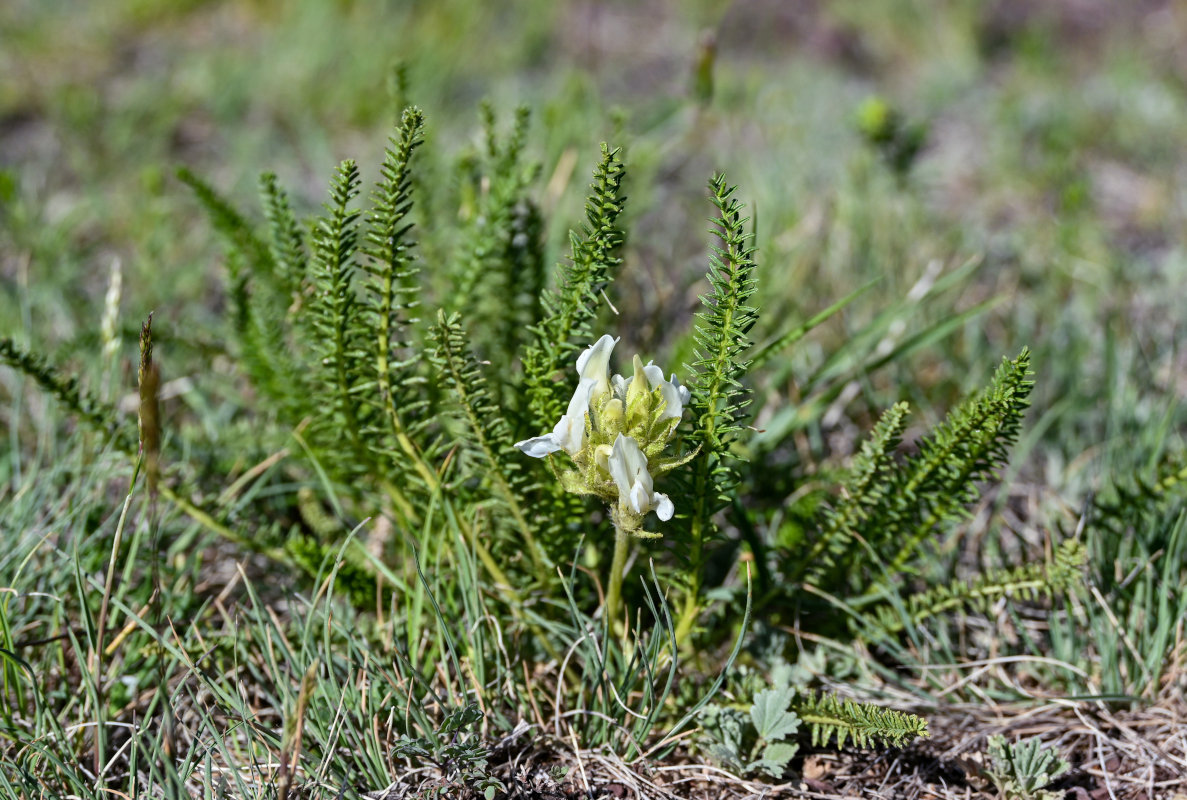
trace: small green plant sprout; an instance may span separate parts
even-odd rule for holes
[[[644,517],[653,510],[661,521],[671,520],[675,510],[672,499],[654,489],[654,479],[689,461],[696,452],[671,457],[663,453],[674,436],[690,394],[674,374],[665,380],[663,370],[652,362],[645,365],[637,354],[633,359],[633,376],[610,375],[609,360],[618,339],[605,334],[580,354],[576,364],[579,382],[566,411],[550,433],[515,443],[529,457],[544,458],[560,451],[567,453],[573,466],[557,473],[567,492],[598,497],[608,502],[617,537],[606,605],[608,620],[617,617],[623,569],[631,536],[655,539],[661,535],[643,529]]]
[[[438,731],[428,731],[426,735],[418,737],[403,735],[395,742],[394,752],[414,764],[434,766],[440,773],[441,785],[432,788],[423,796],[435,798],[453,797],[468,790],[478,793],[486,800],[491,800],[500,792],[506,792],[507,788],[503,782],[490,775],[488,769],[489,751],[481,745],[475,729],[483,719],[483,714],[476,704],[471,703],[448,714],[442,722]]]
[[[856,116],[857,129],[868,144],[872,146],[900,180],[908,175],[927,137],[928,129],[926,123],[907,120],[899,110],[891,106],[884,98],[874,96],[868,98],[859,106]]]
[[[705,706],[699,716],[709,755],[741,775],[761,773],[780,779],[802,743],[809,740],[814,748],[834,743],[839,749],[849,743],[860,747],[905,746],[916,738],[929,736],[927,720],[915,715],[842,698],[832,693],[819,693],[804,686],[806,681],[825,671],[822,663],[805,673],[802,664],[792,665],[777,656],[761,674],[748,667],[741,667],[733,677],[735,684],[731,695],[735,697],[753,697],[748,709],[745,704],[715,703]]]
[[[1069,770],[1070,765],[1052,750],[1044,747],[1038,736],[1011,744],[1001,735],[993,735],[988,740],[989,764],[986,768],[986,773],[998,789],[1003,800],[1058,800],[1064,793],[1046,789],[1046,787]]]
[[[794,736],[800,728],[800,719],[790,707],[796,693],[796,688],[785,686],[761,691],[756,694],[748,715],[740,709],[717,705],[709,705],[702,714],[702,725],[714,740],[709,746],[709,753],[721,763],[743,775],[762,772],[778,780],[800,748],[796,742],[783,740]]]

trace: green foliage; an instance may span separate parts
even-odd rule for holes
[[[429,788],[423,797],[453,797],[458,791],[470,790],[479,792],[487,800],[493,800],[497,792],[506,790],[504,783],[488,773],[489,750],[481,744],[477,727],[484,715],[476,704],[471,703],[446,715],[438,727],[431,727],[420,737],[401,736],[394,744],[393,753],[419,767],[428,764],[437,768],[442,776],[440,785]]]
[[[1180,453],[1168,452],[1160,459],[1150,475],[1139,474],[1115,482],[1110,491],[1096,498],[1095,505],[1094,524],[1104,527],[1116,534],[1122,534],[1142,526],[1152,514],[1156,514],[1187,493],[1187,459]]]
[[[381,170],[381,179],[373,192],[363,251],[367,257],[363,267],[368,276],[363,324],[374,331],[373,371],[380,409],[378,416],[387,421],[397,436],[414,426],[414,416],[418,408],[418,399],[402,379],[412,370],[416,359],[414,334],[420,297],[410,217],[412,206],[412,163],[414,152],[423,142],[424,116],[418,108],[410,107],[404,111],[400,128],[391,139]],[[273,221],[274,236],[285,235],[291,243],[291,226],[286,222],[278,228]],[[389,440],[381,421],[367,436],[377,436],[386,444]]]
[[[895,455],[906,423],[907,403],[898,403],[883,414],[871,435],[862,445],[841,485],[839,501],[824,510],[824,524],[802,563],[813,576],[822,576],[830,566],[834,569],[853,557],[853,541],[863,524],[880,511],[887,502],[886,494],[892,489],[887,478],[895,473],[897,466]]]
[[[332,519],[326,517],[322,536],[294,532],[283,539],[283,550],[293,564],[305,571],[307,575],[320,578],[332,573],[343,595],[359,608],[374,607],[377,595],[377,584],[374,568],[356,548],[336,546],[337,528]],[[302,514],[307,517],[309,507],[316,502],[310,495],[301,506]]]
[[[539,175],[539,165],[524,161],[530,113],[524,105],[517,108],[510,133],[504,139],[498,136],[495,109],[489,102],[482,105],[485,146],[472,163],[472,171],[463,177],[473,201],[464,206],[465,215],[447,306],[464,314],[483,343],[483,355],[507,373],[526,342],[528,329],[540,320],[540,299],[547,281],[542,240],[542,217],[530,190]]]
[[[459,314],[440,310],[432,335],[436,345],[435,359],[445,384],[452,390],[465,422],[464,432],[456,444],[481,462],[479,466],[470,470],[483,476],[496,508],[499,524],[513,528],[527,547],[527,554],[541,579],[548,581],[549,571],[539,547],[524,503],[531,497],[532,487],[514,447],[508,424],[487,385],[482,366],[474,355]],[[505,559],[513,559],[515,552],[499,553]]]
[[[757,694],[750,712],[751,720],[760,738],[770,741],[781,739],[798,731],[798,718],[788,710],[794,694],[786,687],[781,689],[769,689]]]
[[[186,167],[178,170],[177,177],[191,189],[206,212],[215,228],[244,259],[250,269],[266,272],[271,272],[272,257],[267,246],[255,233],[251,222],[212,187]]]
[[[1152,471],[1158,477],[1150,479],[1127,477],[1118,480],[1119,487],[1106,489],[1085,518],[1083,536],[1089,557],[1086,579],[1073,595],[1077,607],[1074,619],[1054,618],[1051,629],[1052,653],[1083,670],[1084,680],[1071,679],[1069,689],[1103,694],[1120,703],[1151,701],[1165,690],[1165,674],[1173,668],[1178,626],[1187,614],[1187,512],[1181,493],[1180,456],[1168,453]]]
[[[729,503],[738,484],[737,455],[731,448],[743,427],[751,397],[742,382],[751,363],[744,357],[752,343],[748,335],[757,319],[757,309],[748,304],[756,288],[754,248],[745,227],[749,219],[742,217],[743,204],[732,196],[736,188],[728,185],[723,174],[710,181],[711,200],[719,214],[713,225],[721,246],[713,246],[708,273],[710,292],[701,298],[705,310],[698,313],[693,335],[693,362],[686,365],[691,399],[689,404],[691,423],[689,442],[698,451],[690,464],[691,475],[679,478],[684,494],[690,499],[692,508],[684,518],[687,530],[679,544],[686,554],[691,585],[680,624],[682,640],[695,621],[707,548],[720,533],[714,515]]]
[[[307,278],[306,274],[308,261],[305,239],[291,206],[287,193],[279,184],[275,174],[266,172],[260,176],[259,191],[270,234],[269,246],[278,286],[281,291],[281,301],[291,304],[298,301],[301,290]]]
[[[825,745],[835,735],[836,747],[843,747],[848,739],[860,746],[886,745],[901,746],[916,738],[929,736],[927,720],[912,714],[843,699],[831,694],[808,691],[798,695],[792,707],[811,734],[812,746]]]
[[[1059,800],[1064,792],[1044,789],[1070,769],[1070,765],[1053,750],[1046,748],[1038,736],[1010,744],[1001,734],[989,737],[988,750],[990,762],[985,771],[1005,800]]]
[[[621,190],[626,173],[617,148],[603,147],[584,206],[585,219],[578,229],[569,231],[569,257],[557,267],[554,287],[540,290],[538,319],[528,330],[531,337],[521,353],[523,378],[518,405],[527,405],[525,418],[534,421],[522,431],[527,435],[550,429],[563,414],[571,392],[570,373],[577,354],[596,339],[593,324],[608,304],[606,293],[622,260],[619,254],[625,237],[619,223],[626,199]],[[586,504],[578,497],[564,491],[557,480],[544,483],[547,508],[543,513],[553,530],[547,547],[559,556],[570,554],[576,544],[575,532],[586,513]]]
[[[1057,595],[1065,595],[1081,584],[1087,555],[1083,543],[1070,539],[1061,543],[1050,563],[1031,563],[1010,569],[988,570],[969,580],[956,580],[906,597],[905,602],[884,602],[865,613],[859,624],[861,629],[879,634],[895,633],[907,628],[914,628],[939,615],[971,611],[986,612],[992,604],[1002,599],[1033,601],[1041,597],[1050,599]]]
[[[621,192],[626,169],[619,158],[619,151],[603,145],[601,159],[594,173],[590,194],[585,203],[585,221],[578,230],[569,232],[570,252],[568,263],[559,266],[556,287],[543,295],[541,321],[531,329],[532,340],[523,353],[524,384],[532,419],[551,426],[563,413],[571,387],[564,376],[578,352],[595,339],[592,323],[598,316],[605,300],[604,293],[621,261],[619,254],[625,236],[617,224],[626,199]]]
[[[712,290],[701,299],[706,310],[698,313],[693,335],[695,346],[693,363],[688,365],[693,431],[690,438],[700,448],[694,481],[698,507],[693,519],[708,528],[710,515],[726,505],[730,490],[737,484],[737,476],[730,464],[738,458],[729,449],[743,428],[750,397],[741,382],[750,364],[743,356],[752,344],[748,334],[757,319],[757,310],[748,304],[756,288],[754,248],[745,227],[749,219],[741,216],[743,206],[733,195],[737,187],[728,186],[722,174],[710,182],[711,199],[720,214],[714,225],[721,244],[712,248],[708,278]]]
[[[566,63],[566,4],[536,4],[517,26],[474,4],[274,4],[234,21],[249,42],[267,33],[267,58],[235,37],[194,37],[207,8],[133,2],[61,17],[57,4],[19,3],[10,24],[18,58],[39,80],[10,82],[1,100],[14,159],[0,174],[1,359],[59,401],[26,403],[25,382],[0,369],[0,422],[12,448],[0,460],[0,530],[7,532],[0,624],[6,683],[0,791],[15,796],[270,796],[277,730],[263,710],[293,721],[293,677],[321,657],[300,760],[319,792],[375,790],[409,772],[393,743],[457,794],[479,787],[488,746],[538,701],[566,742],[569,723],[585,745],[650,749],[657,723],[688,710],[687,694],[665,693],[677,649],[709,671],[738,622],[723,611],[698,630],[703,603],[740,595],[739,565],[752,556],[776,626],[826,627],[841,640],[858,631],[806,606],[825,595],[885,635],[1003,601],[1019,636],[970,636],[950,658],[925,630],[931,664],[983,657],[985,645],[1045,655],[968,678],[970,692],[1013,695],[992,676],[1019,669],[1042,686],[1116,702],[1158,702],[1180,668],[1187,540],[1181,455],[1098,493],[1078,523],[1043,504],[1027,523],[1062,545],[1053,564],[1027,563],[953,581],[955,555],[974,551],[958,535],[973,490],[1005,462],[980,470],[958,446],[937,456],[902,448],[906,404],[890,408],[837,486],[832,447],[896,400],[909,400],[918,420],[951,408],[993,350],[1032,341],[1045,375],[1025,462],[1071,497],[1088,496],[1100,474],[1128,475],[1125,452],[1180,444],[1183,410],[1164,400],[1176,374],[1175,317],[1179,216],[1172,180],[1185,130],[1180,84],[1150,60],[1124,57],[1144,43],[1118,29],[1113,59],[1054,59],[1075,43],[1049,27],[956,3],[918,25],[918,4],[843,4],[835,19],[867,58],[903,67],[855,79],[851,52],[811,60],[768,52],[744,86],[704,39],[690,102],[615,91],[644,207],[630,262],[655,267],[657,305],[618,303],[645,339],[664,341],[685,307],[680,269],[702,214],[679,214],[688,165],[724,159],[755,176],[749,199],[775,236],[762,244],[779,280],[764,281],[762,347],[726,358],[762,401],[763,447],[739,433],[709,444],[695,516],[685,475],[660,486],[703,537],[640,544],[630,554],[688,592],[678,649],[659,586],[627,585],[638,647],[609,641],[593,581],[572,589],[578,614],[558,623],[558,583],[518,574],[535,553],[529,532],[559,561],[583,535],[591,545],[572,573],[605,567],[604,520],[558,491],[546,468],[505,453],[508,441],[548,429],[565,404],[574,356],[598,334],[622,252],[621,177],[598,184],[554,290],[549,288],[545,210],[567,207],[568,158],[604,120],[609,93]],[[393,51],[416,63],[417,92],[444,109],[517,64],[529,73],[515,91],[574,86],[549,102],[540,139],[529,142],[526,111],[499,137],[493,107],[484,110],[486,138],[452,185],[406,112],[372,194],[358,177],[312,227],[272,175],[261,178],[263,227],[189,172],[182,175],[228,245],[224,298],[209,293],[210,246],[162,175],[179,159],[234,186],[259,165],[334,150],[404,104],[409,76],[394,72],[396,104],[377,91]],[[111,482],[127,479],[137,443],[127,412],[95,399],[117,396],[112,368],[96,385],[88,304],[109,253],[130,254],[124,306],[160,309],[164,435],[161,516],[133,502],[127,552],[111,552]],[[314,590],[272,607],[220,588],[212,559],[250,548],[260,552],[237,589],[266,561],[268,595],[288,590],[296,566],[317,577]],[[913,96],[920,119],[947,119],[926,187],[909,182],[927,133],[890,98],[861,106],[858,136],[840,136],[858,94]],[[160,22],[179,32],[175,49],[196,67],[179,92],[173,71],[101,66],[158,35]],[[124,572],[115,589],[121,643],[92,670],[94,580],[106,568]],[[1087,553],[1083,582],[1039,624],[1011,606],[1061,588],[1070,524]],[[848,305],[804,347],[793,348],[836,298],[876,281],[879,291]],[[1011,526],[991,517],[975,542],[980,553],[1018,553]],[[875,660],[843,640],[826,644],[899,681],[901,652],[883,647]],[[747,730],[797,712],[768,690],[762,715],[735,708]],[[987,269],[926,280],[917,271],[983,254]],[[116,327],[117,299],[101,335],[113,354],[131,349],[135,326]],[[192,709],[181,741],[168,739],[171,694]],[[682,426],[686,453],[711,439],[699,418]],[[664,52],[619,49],[626,73]],[[253,130],[232,143],[206,138],[246,121]],[[948,158],[972,130],[979,158]],[[435,595],[408,577],[418,553]],[[529,152],[556,170],[545,192]],[[924,303],[944,286],[955,315]],[[225,331],[203,324],[225,304]],[[66,412],[89,433],[64,436]],[[478,701],[487,715],[458,724]],[[103,103],[112,76],[121,102]],[[208,547],[210,531],[236,545]],[[879,314],[884,297],[908,298]],[[91,750],[113,758],[100,772]],[[440,142],[462,135],[443,123]]]
[[[312,222],[307,243],[287,195],[270,173],[261,176],[260,189],[269,234],[267,243],[254,233],[246,218],[197,177],[183,171],[182,176],[228,243],[229,287],[241,361],[256,388],[267,396],[285,423],[293,427],[312,420],[308,436],[320,465],[345,483],[366,474],[383,483],[418,479],[416,456],[392,457],[408,441],[399,439],[414,427],[421,405],[415,350],[415,314],[421,289],[416,279],[411,221],[413,157],[423,138],[424,115],[413,107],[406,109],[386,151],[380,178],[365,212],[354,205],[362,189],[358,167],[352,160],[341,163],[332,182],[325,214]]]
[[[749,714],[728,706],[711,705],[702,712],[701,721],[704,730],[712,739],[708,747],[709,755],[740,774],[763,773],[777,779],[781,777],[798,750],[798,744],[793,741],[784,741],[798,732],[800,720],[790,708],[795,692],[795,688],[783,687],[764,690],[755,695]]]
[[[777,659],[770,671],[772,687],[755,691],[749,709],[718,703],[706,707],[700,717],[709,753],[717,760],[742,774],[762,772],[779,779],[798,750],[797,737],[809,737],[813,747],[825,745],[835,736],[836,746],[843,747],[848,740],[862,747],[886,745],[903,746],[918,737],[928,737],[926,720],[917,716],[812,691],[797,685],[802,676],[793,668]]]
[[[1016,440],[1032,386],[1029,376],[1029,352],[1024,350],[1015,360],[1004,360],[987,387],[957,406],[945,420],[917,443],[918,452],[900,460],[894,455],[905,424],[906,405],[900,404],[886,412],[854,461],[839,501],[826,511],[819,538],[812,544],[806,559],[797,560],[797,571],[817,586],[834,587],[847,584],[849,589],[870,593],[898,579],[929,537],[967,515],[966,507],[979,497],[978,483],[989,479],[1007,463],[1009,449]]]
[[[367,465],[358,459],[365,446],[362,435],[364,406],[359,398],[365,385],[362,368],[364,353],[363,329],[354,279],[357,268],[355,256],[358,245],[358,210],[350,207],[359,192],[360,178],[355,162],[347,160],[340,165],[331,184],[327,215],[316,221],[313,236],[312,283],[314,292],[309,321],[312,341],[316,343],[314,353],[320,366],[317,395],[325,400],[327,413],[317,415],[315,432],[325,439],[346,440],[352,447],[346,452],[329,451],[340,469],[362,471]]]
[[[26,350],[8,337],[0,336],[0,361],[10,367],[31,377],[46,391],[55,397],[69,413],[74,415],[89,427],[111,438],[116,448],[128,453],[135,453],[136,438],[131,427],[119,423],[115,409],[103,402],[81,387],[77,376],[65,377],[43,357]]]

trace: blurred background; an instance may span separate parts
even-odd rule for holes
[[[1072,499],[1094,486],[1097,464],[1140,467],[1181,427],[1187,363],[1182,347],[1187,287],[1187,4],[1178,0],[967,0],[642,2],[416,2],[148,0],[5,0],[0,12],[0,331],[84,372],[98,347],[100,319],[113,261],[123,265],[122,325],[129,387],[138,323],[153,309],[166,377],[188,376],[217,396],[223,300],[222,247],[174,170],[186,165],[258,219],[255,184],[260,171],[276,171],[304,213],[317,210],[336,162],[354,157],[373,183],[388,135],[404,103],[421,105],[428,117],[424,183],[439,183],[421,213],[464,213],[455,187],[468,155],[481,145],[479,103],[489,99],[508,128],[517,103],[533,110],[527,151],[540,165],[537,200],[546,214],[550,252],[561,258],[602,141],[623,147],[629,172],[626,263],[614,297],[628,341],[671,358],[698,305],[709,245],[705,183],[723,170],[755,218],[761,270],[759,341],[775,336],[873,281],[872,287],[790,352],[755,404],[756,424],[775,440],[797,421],[796,398],[827,377],[854,376],[805,434],[813,451],[844,455],[881,410],[897,399],[911,400],[922,427],[987,378],[1002,357],[1031,345],[1038,382],[1035,406],[1017,458],[1032,478]],[[430,280],[447,254],[425,253],[422,266]]]

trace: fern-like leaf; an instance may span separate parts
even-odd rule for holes
[[[225,198],[212,187],[184,166],[177,171],[178,178],[192,190],[199,203],[206,211],[217,231],[246,259],[253,272],[271,273],[273,263],[271,253],[266,243],[257,236],[251,223]]]
[[[290,305],[297,299],[307,277],[308,259],[305,246],[304,236],[294,214],[287,194],[279,184],[274,173],[263,173],[260,178],[260,194],[271,237],[270,250],[280,293],[286,305]]]
[[[846,583],[873,601],[906,570],[922,543],[943,525],[968,515],[966,507],[980,495],[976,483],[990,479],[1007,462],[1009,449],[1016,441],[1033,383],[1029,380],[1029,352],[1025,348],[1015,360],[1004,360],[987,387],[958,406],[918,444],[918,452],[897,463],[891,453],[901,431],[902,415],[893,408],[880,424],[867,450],[858,459],[849,495],[833,510],[826,513],[821,536],[811,552],[824,556],[818,564],[807,564],[811,581],[830,589],[837,583]]]
[[[480,463],[479,471],[485,478],[509,525],[520,534],[539,577],[547,578],[548,570],[536,540],[524,503],[531,489],[529,482],[521,468],[505,416],[493,398],[482,373],[482,368],[473,354],[459,314],[454,313],[447,316],[444,310],[439,310],[437,323],[432,332],[436,345],[436,360],[445,382],[452,390],[469,430],[461,441],[466,448],[475,454]]]
[[[1069,539],[1060,544],[1051,563],[1026,564],[1012,569],[987,571],[968,581],[957,580],[908,597],[902,606],[884,602],[862,616],[863,626],[868,630],[895,634],[908,626],[916,626],[931,618],[960,610],[985,612],[997,600],[1004,598],[1034,601],[1041,597],[1049,598],[1070,591],[1082,577],[1087,555],[1084,546],[1077,540]]]
[[[626,170],[618,157],[619,151],[603,144],[601,161],[595,171],[590,193],[585,204],[586,219],[579,231],[570,231],[570,261],[558,269],[558,286],[543,297],[543,319],[531,329],[533,341],[523,354],[524,375],[530,415],[528,432],[552,426],[563,413],[571,387],[561,377],[578,352],[596,339],[590,326],[605,302],[603,292],[621,262],[619,252],[625,236],[617,224],[625,202],[621,189]]]
[[[822,575],[842,561],[845,553],[850,553],[860,525],[872,516],[885,501],[884,493],[889,489],[889,477],[896,468],[895,451],[900,443],[908,412],[907,403],[898,403],[886,411],[877,424],[870,438],[865,441],[841,487],[841,495],[838,501],[825,511],[825,522],[818,536],[807,553],[799,562],[797,574],[808,571],[809,582],[818,583]]]
[[[1159,511],[1176,496],[1187,493],[1187,460],[1180,454],[1172,453],[1163,457],[1155,469],[1152,479],[1138,474],[1126,481],[1115,484],[1110,493],[1098,497],[1095,502],[1095,523],[1121,534],[1131,527],[1139,527],[1142,520]]]
[[[409,377],[415,359],[409,329],[417,322],[420,288],[414,263],[412,227],[409,217],[412,207],[411,158],[423,140],[424,115],[417,107],[405,109],[399,129],[391,139],[381,171],[382,178],[373,195],[372,209],[369,215],[364,251],[368,258],[363,267],[368,274],[365,321],[374,336],[373,368],[379,401],[397,434],[407,431],[409,416],[416,401],[410,392],[401,393],[400,377]]]
[[[754,250],[742,216],[743,205],[733,196],[736,187],[728,186],[723,175],[716,175],[710,182],[711,199],[719,214],[713,229],[721,244],[712,248],[708,277],[711,292],[701,298],[706,309],[698,314],[694,334],[694,362],[688,365],[692,429],[688,439],[698,451],[691,463],[691,477],[682,488],[692,506],[687,518],[686,554],[691,582],[679,633],[686,635],[699,593],[706,546],[718,532],[712,516],[728,504],[738,481],[732,445],[743,426],[750,397],[741,382],[750,364],[744,356],[752,343],[748,335],[758,316],[755,308],[748,304],[756,288]]]
[[[357,267],[358,225],[359,211],[350,207],[359,192],[359,171],[354,161],[348,160],[340,164],[331,187],[327,214],[316,222],[313,239],[313,279],[316,293],[309,317],[321,359],[324,398],[331,413],[320,415],[316,423],[323,440],[328,443],[345,439],[351,446],[349,450],[331,447],[330,451],[344,465],[354,462],[365,450],[362,437],[364,406],[358,395],[369,388],[360,381],[362,362],[365,356],[359,305],[353,283]]]
[[[915,554],[920,544],[942,523],[966,515],[966,507],[980,495],[975,483],[992,478],[996,470],[1006,465],[1010,449],[1017,438],[1033,384],[1029,377],[1029,350],[1024,349],[1016,359],[1004,361],[985,390],[960,406],[919,445],[919,454],[907,460],[904,470],[896,471],[893,490],[887,497],[891,504],[883,526],[874,515],[863,528],[863,535],[877,547],[897,546],[887,562],[887,574],[897,575]]]
[[[469,213],[447,306],[462,311],[476,331],[482,332],[482,353],[502,373],[507,374],[524,341],[527,327],[537,321],[543,259],[538,211],[527,190],[539,173],[538,165],[523,161],[530,114],[526,106],[517,108],[510,135],[500,138],[493,106],[488,103],[482,106],[486,144],[484,155],[473,162],[471,180],[476,181],[473,213]]]
[[[901,746],[919,737],[928,738],[928,720],[915,715],[839,698],[831,694],[807,691],[798,695],[790,707],[811,732],[812,745],[816,747],[826,745],[834,736],[839,749],[849,740],[862,747],[881,745]]]
[[[242,363],[257,389],[278,401],[290,417],[300,417],[309,410],[296,401],[308,395],[293,386],[300,381],[301,373],[296,367],[285,338],[285,315],[292,298],[286,282],[291,281],[289,261],[281,269],[276,254],[282,252],[280,248],[271,248],[256,234],[247,218],[205,181],[184,168],[178,171],[179,178],[191,188],[229,248],[226,263],[232,323],[240,349]],[[287,202],[279,192],[274,182],[263,176],[261,185],[266,211],[282,225]],[[296,258],[289,244],[282,253],[288,260]]]
[[[0,361],[13,369],[30,377],[89,428],[105,436],[110,437],[117,449],[129,454],[136,454],[137,440],[130,425],[120,423],[116,409],[82,388],[77,377],[64,377],[59,370],[49,364],[46,359],[23,348],[7,337],[0,337]]]

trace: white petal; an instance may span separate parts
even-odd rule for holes
[[[582,352],[577,361],[577,371],[582,380],[593,379],[596,383],[596,394],[600,395],[610,391],[609,359],[614,347],[619,340],[604,334],[598,341]]]
[[[625,451],[625,442],[633,442],[633,440],[619,433],[614,443],[607,461],[608,472],[619,490],[620,502],[626,502],[633,482],[632,478],[628,473]]]
[[[557,422],[552,434],[558,445],[572,455],[579,453],[584,445],[585,427],[585,420],[589,407],[590,397],[595,387],[596,382],[591,379],[582,379],[579,383],[569,404],[566,414]]]
[[[583,378],[579,382],[570,401],[566,412],[566,416],[583,416],[585,412],[589,410],[593,394],[596,387],[596,380]]]
[[[584,416],[578,417],[566,415],[559,420],[554,428],[552,436],[559,446],[571,455],[575,455],[580,452],[584,444],[585,427]]]
[[[670,499],[666,494],[656,492],[653,499],[655,503],[657,517],[662,521],[667,521],[671,519],[674,513],[674,505]]]
[[[630,505],[637,514],[646,514],[651,509],[651,498],[650,494],[640,481],[636,481],[631,488],[630,497]]]
[[[622,450],[627,473],[632,481],[642,481],[650,493],[651,487],[651,477],[647,468],[647,460],[635,439],[631,437],[619,434],[623,440]]]
[[[684,402],[683,395],[687,395],[687,390],[685,390],[677,384],[667,382],[663,382],[660,386],[661,392],[664,402],[664,410],[659,419],[678,418],[682,415]]]
[[[560,448],[571,454],[575,454],[580,451],[584,441],[584,426],[575,425],[573,419],[566,415],[557,422],[551,435]]]
[[[556,440],[552,433],[515,443],[515,446],[528,455],[535,458],[542,458],[549,454],[562,449],[562,446]]]
[[[672,373],[670,380],[671,385],[675,387],[677,391],[682,404],[688,404],[691,398],[690,390],[687,388],[681,385],[676,375]]]
[[[647,379],[650,389],[658,388],[665,383],[662,369],[653,362],[649,362],[643,369]]]

